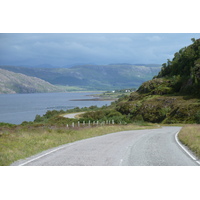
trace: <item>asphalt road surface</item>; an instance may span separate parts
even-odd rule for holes
[[[180,147],[175,138],[176,133],[182,128],[180,127],[164,127],[157,129],[141,130],[125,131],[87,139],[64,145],[48,150],[24,160],[19,160],[11,165],[48,166],[121,166],[190,166],[200,165],[195,161]]]
[[[73,113],[64,115],[63,117],[68,118],[76,118],[76,115],[83,114],[85,112],[79,112],[77,113]]]

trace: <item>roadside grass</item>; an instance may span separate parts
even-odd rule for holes
[[[198,158],[200,158],[200,125],[188,125],[184,126],[184,128],[182,128],[178,135],[179,140],[184,144],[192,151],[195,153]]]
[[[128,130],[136,130],[143,129],[158,128],[158,126],[150,124],[141,125],[133,124],[127,125],[110,125],[95,127],[76,128],[72,129],[64,127],[55,127],[51,128],[45,127],[23,127],[21,126],[13,128],[5,128],[0,130],[0,166],[7,166],[18,160],[23,159],[48,149],[51,148],[68,143],[74,142],[75,141],[102,135],[110,133],[123,131]]]

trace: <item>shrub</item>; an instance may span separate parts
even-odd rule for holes
[[[23,126],[32,125],[34,123],[30,121],[24,121],[20,124]]]
[[[43,117],[39,116],[41,115],[36,115],[35,120],[34,118],[34,122],[42,122],[43,121]]]
[[[195,114],[196,123],[199,124],[200,124],[200,111],[197,111],[196,116]]]
[[[0,127],[14,127],[17,126],[13,124],[0,122]]]
[[[96,111],[88,112],[84,114],[83,115],[81,119],[79,119],[80,122],[87,121],[96,121],[98,120],[100,122],[106,121],[110,121],[114,120],[115,123],[124,124],[130,123],[131,122],[130,117],[129,117],[125,115],[123,115],[119,112],[113,109],[108,109],[110,110],[100,110]]]
[[[142,116],[143,115],[138,115],[134,118],[134,122],[144,122],[144,120]]]
[[[50,125],[67,126],[65,125],[67,124],[71,124],[72,122],[76,122],[79,120],[75,119],[71,119],[62,117],[58,115],[57,115],[48,120],[47,124]]]
[[[94,111],[88,112],[83,114],[82,118],[84,118],[84,120],[99,120],[103,118],[106,114],[105,115],[105,111],[99,110],[101,111]]]

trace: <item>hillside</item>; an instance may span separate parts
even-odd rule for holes
[[[11,72],[3,69],[0,69],[0,94],[3,93],[34,93],[39,92],[59,92],[60,90],[55,86],[45,81],[38,78],[34,77],[27,76],[23,74]]]
[[[129,96],[118,101],[116,105],[116,110],[124,115],[128,115],[133,120],[142,120],[150,122],[159,123],[200,123],[200,54],[200,39],[196,40],[193,39],[193,44],[187,47],[185,47],[175,54],[173,60],[163,64],[162,68],[158,75],[151,80],[143,83],[136,92],[133,93]]]
[[[190,46],[180,49],[179,52],[176,52],[172,61],[168,59],[167,63],[164,63],[161,70],[158,75],[154,77],[154,83],[160,80],[161,84],[164,88],[165,86],[165,92],[163,93],[175,93],[179,94],[196,96],[200,97],[200,39],[194,40],[196,39],[192,39],[193,43]],[[139,90],[141,93],[143,89],[144,91],[144,84]]]
[[[0,68],[15,72],[37,77],[49,82],[55,85],[74,86],[86,89],[87,90],[109,90],[120,89],[133,88],[133,87],[137,88],[145,81],[150,80],[154,76],[160,71],[161,67],[160,65],[141,65],[135,66],[137,65],[123,64],[112,64],[110,65],[81,65],[75,66],[68,68],[30,68],[26,67],[4,66],[0,66]]]
[[[163,67],[159,73],[152,80],[144,82],[137,91],[120,98],[108,108],[102,111],[98,111],[84,114],[84,120],[110,120],[115,119],[116,123],[148,122],[157,123],[166,123],[170,124],[177,123],[200,123],[200,39],[193,41],[193,44],[180,50],[179,53],[175,53],[173,60],[163,64]]]

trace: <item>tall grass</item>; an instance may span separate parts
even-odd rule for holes
[[[178,136],[179,140],[184,144],[196,154],[196,156],[200,158],[200,125],[186,125],[180,132]]]
[[[127,130],[132,130],[150,128],[155,128],[155,126],[150,126],[128,125],[122,126],[124,125],[108,125],[106,126],[102,126],[91,128],[93,127],[71,129],[64,127],[55,127],[51,128],[43,127],[24,127],[22,126],[14,128],[10,128],[6,127],[6,128],[0,130],[0,165],[3,166],[9,165],[15,161],[25,158],[40,152],[44,150],[64,144],[73,142],[79,140],[102,135],[109,133],[122,131]]]

